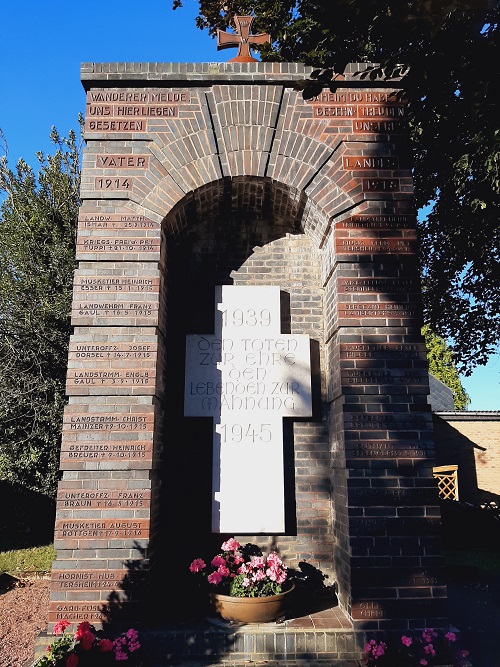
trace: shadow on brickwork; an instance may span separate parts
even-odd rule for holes
[[[54,533],[55,509],[55,501],[44,494],[29,490],[19,485],[4,481],[0,481],[0,547],[0,551],[28,548],[48,545],[53,541]]]

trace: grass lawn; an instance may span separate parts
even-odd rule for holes
[[[56,552],[52,545],[43,546],[4,551],[0,551],[0,573],[5,572],[16,575],[22,573],[35,572],[39,573],[44,572],[50,572],[52,566],[52,562],[55,558]]]

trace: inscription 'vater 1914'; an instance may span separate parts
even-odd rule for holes
[[[186,354],[185,416],[210,416],[214,418],[213,496],[212,526],[213,532],[236,533],[277,533],[285,531],[284,502],[283,436],[282,418],[311,416],[311,390],[309,338],[304,335],[281,334],[280,292],[278,287],[224,286],[217,288],[216,331],[215,335],[191,335],[187,337]]]

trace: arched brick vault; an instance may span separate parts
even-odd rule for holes
[[[328,435],[323,407],[325,400],[324,348],[323,297],[321,252],[316,241],[305,234],[302,225],[307,198],[288,186],[257,176],[235,176],[207,184],[188,194],[172,209],[163,222],[166,275],[165,298],[167,302],[166,349],[181,349],[186,333],[212,332],[214,284],[278,285],[282,291],[282,331],[309,335],[312,342],[314,401],[314,417],[286,423],[284,437],[286,458],[287,516],[286,536],[254,536],[253,541],[263,545],[278,547],[291,567],[306,559],[333,581],[333,543],[331,477]],[[177,453],[176,474],[166,465],[162,474],[164,519],[170,526],[169,509],[183,494],[175,486],[188,469],[195,480],[194,486],[207,501],[210,496],[209,480],[205,474],[211,463],[211,452],[202,443],[211,442],[211,425],[191,418],[184,421],[182,428],[185,451]],[[187,531],[181,520],[176,527],[184,543],[192,542],[194,549],[211,542],[215,551],[219,548],[220,537],[210,535],[208,516],[194,518],[197,530],[193,541],[193,524]],[[184,355],[179,353],[174,360],[167,354],[166,366],[171,388],[183,381]],[[182,419],[182,402],[166,389],[166,422],[172,425]],[[169,558],[168,544],[159,547],[160,559]]]

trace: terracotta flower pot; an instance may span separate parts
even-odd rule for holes
[[[212,604],[216,612],[223,618],[229,621],[247,624],[250,623],[262,623],[275,621],[283,617],[285,612],[285,608],[288,601],[287,597],[296,588],[292,583],[287,590],[279,594],[270,596],[252,598],[248,597],[233,597],[214,593],[210,595]]]

